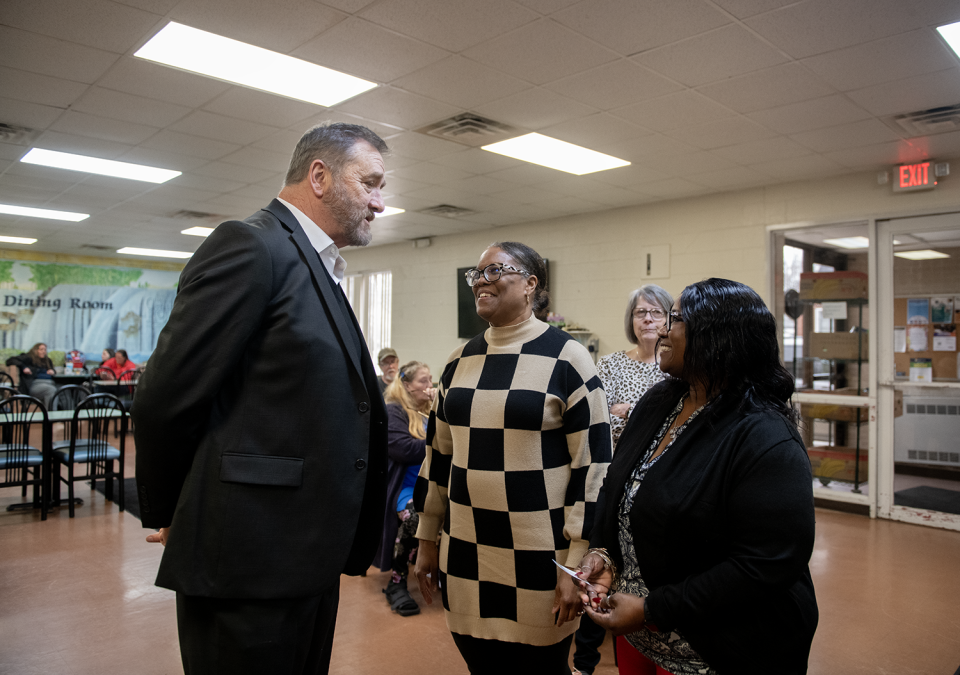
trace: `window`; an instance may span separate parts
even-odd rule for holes
[[[392,290],[392,271],[383,271],[344,276],[343,288],[359,323],[373,360],[380,349],[391,346]]]

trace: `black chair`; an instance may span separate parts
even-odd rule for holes
[[[16,388],[13,378],[6,372],[0,371],[0,386],[8,386],[14,388]]]
[[[12,397],[20,394],[19,390],[13,385],[7,384],[0,384],[0,400],[6,400]]]
[[[65,385],[58,390],[51,402],[50,410],[75,410],[79,403],[92,393],[86,387],[79,385]]]
[[[31,433],[37,430],[42,439],[44,425],[47,421],[47,411],[41,402],[33,397],[18,394],[0,401],[0,469],[4,470],[0,487],[22,486],[22,496],[25,496],[29,485],[33,486],[33,508],[40,507],[42,521],[47,519],[47,495],[45,494],[43,470],[44,460],[42,451],[31,443]],[[21,505],[12,505],[9,510]]]
[[[57,467],[56,474],[57,481],[53,497],[56,505],[60,500],[60,482],[68,484],[69,512],[71,518],[75,516],[74,493],[74,482],[81,480],[90,480],[92,485],[101,477],[105,479],[105,495],[107,499],[118,503],[120,512],[125,511],[123,482],[127,417],[120,399],[111,394],[102,393],[89,395],[77,405],[69,427],[69,439],[52,443],[53,457]],[[118,449],[109,443],[109,422],[120,419],[121,431]],[[114,478],[119,478],[119,493],[117,501],[113,496]],[[87,464],[86,474],[78,475],[75,466]],[[62,474],[61,465],[66,466],[69,471],[65,479]],[[118,462],[118,468],[114,469],[114,462]]]

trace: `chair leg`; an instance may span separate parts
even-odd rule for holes
[[[74,465],[72,462],[68,467],[68,499],[69,517],[72,518],[75,516],[74,491]]]

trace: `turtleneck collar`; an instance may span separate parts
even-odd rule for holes
[[[488,344],[494,347],[508,347],[515,344],[527,342],[538,337],[548,329],[548,325],[532,315],[529,319],[514,325],[502,327],[490,327],[485,331],[484,336]]]

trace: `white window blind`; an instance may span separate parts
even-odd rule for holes
[[[391,346],[392,290],[392,272],[386,271],[344,276],[343,288],[361,327],[368,348],[374,361],[380,349]]]

